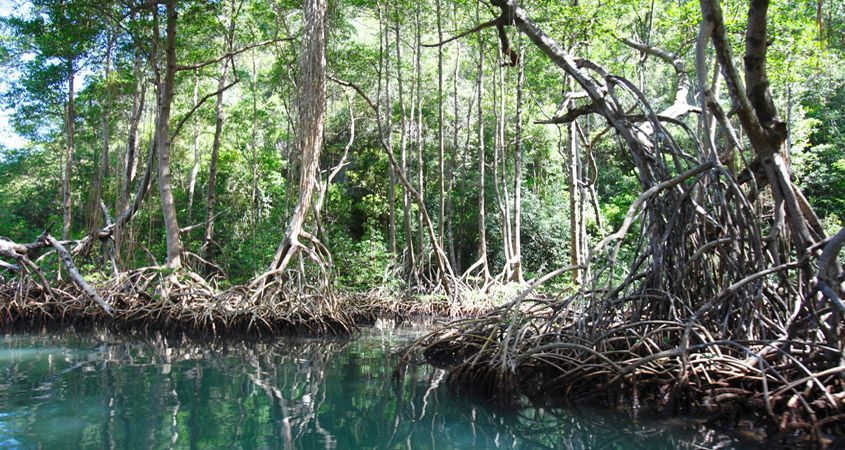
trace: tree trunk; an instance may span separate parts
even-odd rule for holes
[[[506,140],[506,117],[506,107],[505,76],[502,51],[499,49],[496,70],[494,74],[497,84],[493,91],[494,116],[495,120],[493,164],[493,172],[494,190],[497,205],[501,215],[501,236],[503,256],[504,261],[501,278],[508,281],[511,277],[512,247],[510,228],[511,223],[510,214],[509,195],[507,185]]]
[[[392,104],[390,84],[390,47],[389,38],[390,34],[389,25],[390,5],[386,2],[385,10],[388,17],[387,19],[383,19],[380,11],[380,20],[384,20],[383,29],[383,36],[384,42],[381,56],[384,62],[384,66],[383,72],[385,87],[385,96],[386,136],[387,151],[393,154],[392,131],[393,127],[392,116]],[[397,248],[396,229],[396,177],[392,166],[388,163],[389,189],[388,205],[389,207],[388,228],[390,252],[392,259],[396,257],[398,252]]]
[[[224,89],[228,80],[229,66],[232,58],[226,58],[222,64],[215,106],[215,126],[209,170],[209,176],[207,190],[205,229],[202,247],[204,251],[206,261],[210,263],[214,261],[214,247],[213,238],[215,213],[217,169],[224,116],[223,111],[223,103]],[[227,52],[231,53],[233,46],[235,26],[235,1],[231,0],[230,4],[229,19],[227,34],[224,38]],[[210,271],[214,268],[209,264],[206,270]]]
[[[463,217],[466,215],[467,205],[466,201],[468,168],[467,161],[472,136],[473,136],[472,122],[473,112],[473,102],[478,99],[476,91],[476,96],[471,100],[467,109],[466,126],[466,136],[461,157],[461,173],[460,186],[459,190],[461,195],[459,217]],[[460,244],[464,244],[466,240],[467,231],[466,227],[460,227],[458,242]],[[462,247],[456,255],[458,266],[462,266],[463,252]],[[459,270],[455,273],[464,273]],[[478,108],[482,107],[479,103]]]
[[[799,256],[807,255],[809,246],[822,237],[820,227],[810,225],[817,221],[811,209],[801,208],[799,198],[801,194],[791,182],[786,165],[779,152],[781,145],[786,141],[787,125],[777,119],[777,112],[769,90],[769,83],[766,69],[768,0],[760,0],[750,3],[746,33],[745,70],[745,87],[733,60],[733,56],[722,16],[721,8],[717,0],[701,0],[703,23],[709,27],[718,60],[721,65],[729,92],[736,105],[737,115],[749,139],[757,160],[763,165],[775,202],[785,204],[785,220],[790,228],[792,240]]]
[[[254,49],[252,55],[252,81],[251,85],[252,91],[252,118],[251,141],[252,177],[250,202],[251,208],[251,233],[253,245],[253,253],[255,253],[255,240],[257,221],[261,214],[262,205],[259,198],[258,182],[257,137],[258,118],[257,109],[257,78],[256,57]]]
[[[458,144],[458,133],[460,127],[458,93],[458,79],[462,46],[458,41],[453,76],[453,88],[452,92],[453,108],[453,122],[452,139],[449,162],[447,169],[447,183],[448,187],[446,219],[447,234],[449,258],[451,265],[455,271],[461,271],[457,261],[455,251],[454,224],[454,173],[456,167],[456,163]],[[453,14],[457,7],[453,5]]]
[[[135,81],[135,87],[133,92],[132,109],[129,125],[126,148],[126,155],[123,167],[124,174],[123,187],[120,197],[120,206],[117,210],[122,210],[128,201],[135,175],[136,162],[135,162],[138,145],[138,130],[141,118],[143,114],[146,94],[146,83],[142,77],[140,51],[136,49],[133,67],[133,73]]]
[[[170,163],[171,138],[169,124],[171,105],[174,89],[174,77],[176,69],[176,53],[175,48],[177,13],[174,0],[167,0],[166,5],[167,15],[165,53],[166,63],[164,79],[159,81],[159,97],[158,104],[159,114],[157,130],[157,139],[159,164],[158,169],[158,180],[161,205],[163,211],[166,235],[167,257],[166,265],[170,268],[181,268],[181,261],[182,245],[173,194]]]
[[[193,207],[193,202],[199,166],[199,152],[200,130],[200,116],[196,115],[194,119],[193,150],[193,159],[192,166],[189,178],[187,206],[186,211],[187,221],[190,225]],[[194,108],[197,108],[198,102],[199,78],[198,69],[194,69],[193,104]]]
[[[319,170],[319,158],[323,143],[323,133],[326,103],[326,75],[325,32],[327,0],[304,0],[303,7],[305,21],[298,83],[298,107],[299,111],[298,126],[298,143],[301,162],[300,169],[299,200],[287,228],[285,237],[278,249],[269,270],[278,273],[283,272],[301,245],[299,239],[303,232],[302,228],[310,208]]]
[[[63,216],[62,239],[67,241],[70,235],[72,223],[71,194],[71,188],[70,181],[72,174],[74,147],[74,139],[75,117],[74,81],[75,75],[74,60],[70,57],[67,61],[68,75],[68,81],[67,85],[68,93],[68,99],[66,107],[66,139],[65,162],[63,181]]]
[[[110,119],[113,96],[111,86],[111,82],[109,78],[111,72],[112,58],[112,53],[114,42],[116,37],[110,33],[107,46],[107,54],[105,64],[106,93],[107,97],[104,109],[104,115],[102,125],[102,146],[103,183],[103,187],[107,180],[111,176],[110,169],[110,123]]]
[[[577,166],[578,162],[578,139],[575,121],[568,125],[569,150],[567,154],[567,184],[569,196],[570,228],[570,266],[578,266],[582,259],[583,250],[581,247],[581,242],[579,230],[580,217],[580,204],[581,200],[579,195],[580,191],[578,187],[579,181]],[[573,282],[579,282],[580,278],[578,270],[572,270]]]
[[[401,44],[400,35],[400,12],[398,3],[395,7],[396,19],[394,31],[395,31],[395,39],[397,74],[397,85],[400,107],[400,121],[401,125],[400,134],[400,169],[404,174],[408,174],[407,135],[408,121],[404,98],[402,71]],[[412,273],[414,265],[413,237],[411,227],[411,201],[409,189],[403,189],[403,227],[405,244],[406,274]]]
[[[415,43],[416,51],[415,68],[417,107],[416,132],[417,168],[417,189],[421,196],[425,199],[424,156],[424,150],[425,142],[424,135],[425,129],[422,110],[423,104],[422,79],[421,54],[421,43],[420,2],[417,2],[415,18]],[[422,210],[420,207],[417,214],[417,250],[421,256],[424,252],[424,239]],[[423,265],[421,260],[418,265]]]
[[[109,77],[111,69],[111,57],[112,53],[113,37],[109,34],[106,52],[105,67],[105,98],[101,120],[101,130],[102,146],[100,152],[100,156],[97,166],[97,171],[93,181],[92,190],[87,209],[87,234],[95,233],[100,227],[101,220],[103,213],[101,210],[101,203],[103,203],[103,193],[106,181],[109,175],[109,166],[110,158],[109,154],[110,136],[110,113],[112,102],[112,96],[109,87]]]
[[[445,204],[444,196],[445,196],[444,144],[444,134],[443,123],[444,119],[443,106],[443,49],[441,45],[438,49],[438,95],[437,99],[438,109],[438,180],[439,184],[438,189],[439,212],[438,217],[438,235],[441,248],[444,244]],[[443,38],[441,18],[441,0],[436,0],[436,21],[438,42],[442,42]]]
[[[487,258],[486,218],[485,195],[485,175],[486,168],[484,138],[483,82],[484,68],[484,41],[479,33],[479,53],[477,71],[478,121],[477,125],[478,129],[478,228],[479,237],[478,252],[478,260],[473,266],[480,265],[481,274],[485,282],[491,278]],[[476,19],[479,20],[479,7],[476,5]]]
[[[516,108],[516,127],[514,161],[514,208],[513,251],[513,276],[512,281],[520,282],[524,281],[522,270],[521,251],[521,201],[522,179],[522,124],[523,102],[524,68],[524,51],[520,43],[518,70]]]

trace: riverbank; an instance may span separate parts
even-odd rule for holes
[[[260,291],[246,284],[220,289],[190,272],[164,272],[158,269],[145,269],[124,273],[93,288],[108,308],[91,301],[89,296],[75,282],[53,283],[46,290],[42,284],[29,281],[22,285],[18,280],[0,284],[0,324],[5,329],[27,330],[45,327],[52,328],[105,326],[112,330],[141,329],[219,336],[225,335],[262,336],[298,334],[303,335],[353,335],[358,327],[372,324],[379,319],[402,321],[423,318],[438,318],[446,321],[457,318],[480,317],[504,301],[505,295],[501,293],[465,295],[463,301],[450,300],[441,295],[372,290],[365,292],[304,292],[280,283],[267,284]]]

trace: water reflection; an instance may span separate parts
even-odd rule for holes
[[[395,362],[394,352],[418,332],[402,329],[389,331],[371,330],[355,341],[333,340],[282,339],[271,342],[205,342],[168,338],[116,337],[106,333],[78,334],[8,335],[0,339],[0,448],[240,448],[329,449],[386,448],[395,449],[524,448],[584,449],[611,448],[738,448],[736,440],[688,420],[633,423],[625,417],[604,413],[535,409],[499,411],[456,398],[445,383],[443,372],[424,368],[413,374],[412,382],[399,386],[390,379]]]

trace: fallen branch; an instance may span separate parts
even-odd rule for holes
[[[71,278],[85,293],[93,301],[103,310],[106,315],[112,316],[112,309],[96,291],[96,290],[87,283],[77,269],[70,254],[62,244],[50,235],[48,233],[43,239],[54,248],[61,259]]]

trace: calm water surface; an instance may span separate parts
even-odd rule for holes
[[[530,409],[519,411],[500,411],[456,397],[443,382],[443,373],[429,368],[400,388],[390,380],[398,348],[421,333],[412,329],[371,329],[355,340],[280,339],[272,342],[207,342],[159,337],[116,336],[106,333],[18,334],[0,335],[0,448],[90,449],[165,448],[402,449],[523,448],[585,449],[742,448],[740,441],[690,420],[632,421],[623,413]]]

